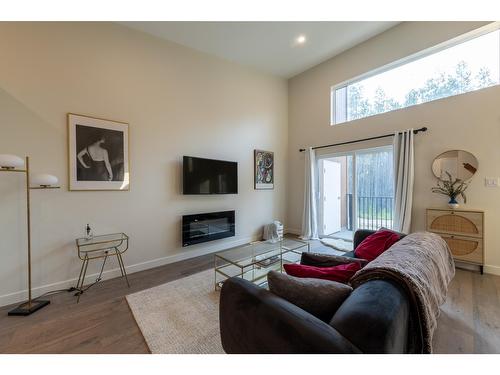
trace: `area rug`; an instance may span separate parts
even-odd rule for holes
[[[220,293],[214,290],[214,269],[205,271],[127,296],[126,299],[149,348],[153,354],[217,354],[224,353],[220,340],[218,310]]]
[[[326,246],[328,246],[341,252],[347,252],[353,250],[353,243],[351,242],[340,239],[328,238],[323,238],[319,241]],[[337,255],[341,255],[343,254],[339,254]]]

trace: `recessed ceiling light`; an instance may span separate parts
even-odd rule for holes
[[[304,44],[305,43],[307,39],[305,35],[299,35],[296,39],[296,43],[300,45]]]

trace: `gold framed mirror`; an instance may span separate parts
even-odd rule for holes
[[[448,179],[447,172],[451,175],[453,179],[467,180],[471,179],[478,169],[478,162],[474,155],[466,151],[460,150],[449,150],[438,155],[434,160],[432,164],[432,170],[435,176],[439,179]]]

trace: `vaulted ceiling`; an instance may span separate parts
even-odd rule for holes
[[[185,46],[276,75],[287,78],[294,76],[396,25],[397,22],[333,22],[120,22],[121,24],[174,42]]]

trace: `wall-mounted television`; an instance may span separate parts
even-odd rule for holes
[[[237,162],[207,159],[188,156],[183,156],[183,194],[187,195],[200,194],[238,194]]]

